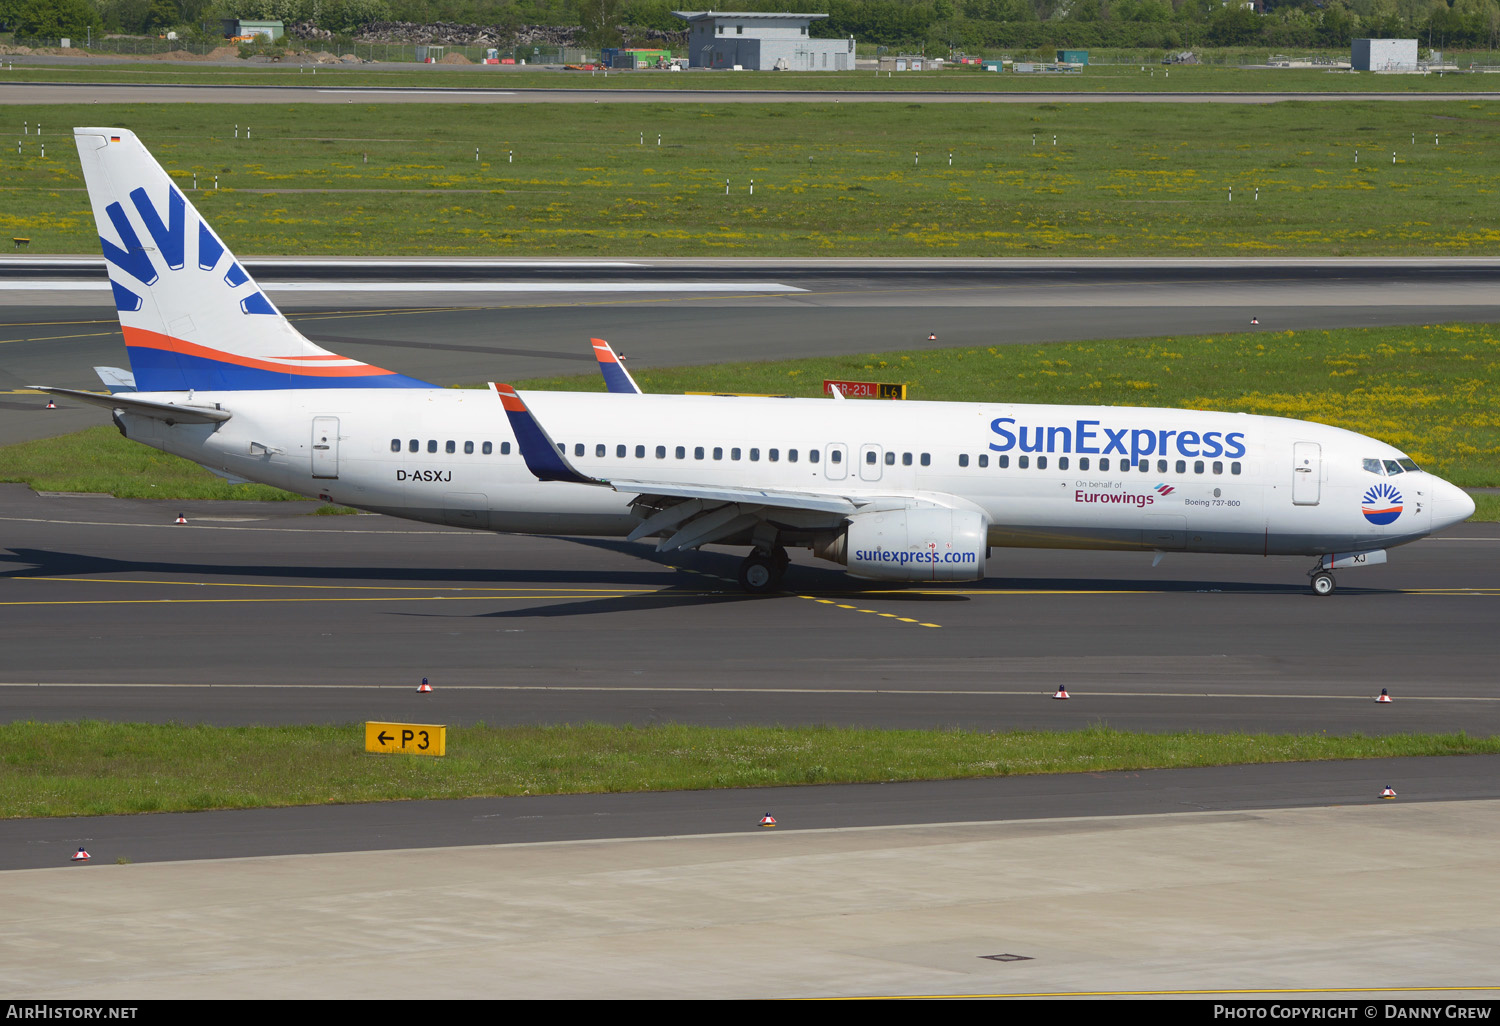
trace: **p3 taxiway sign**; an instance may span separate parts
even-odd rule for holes
[[[392,723],[367,721],[365,725],[365,750],[372,753],[405,754],[440,756],[445,755],[446,741],[446,725]]]

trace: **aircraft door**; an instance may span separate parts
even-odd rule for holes
[[[825,447],[824,461],[825,476],[831,480],[842,480],[848,475],[847,460],[847,446],[841,443],[830,443]]]
[[[338,474],[339,417],[315,417],[313,421],[312,440],[312,478],[338,479]]]
[[[883,451],[881,446],[872,444],[861,445],[859,460],[859,475],[862,480],[869,481],[879,481],[882,475],[882,465]]]
[[[1321,458],[1321,447],[1319,443],[1311,442],[1295,442],[1293,454],[1293,471],[1292,500],[1294,505],[1317,505],[1320,500]]]

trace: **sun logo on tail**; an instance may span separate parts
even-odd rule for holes
[[[1361,501],[1361,509],[1364,516],[1370,523],[1379,526],[1387,525],[1395,521],[1403,511],[1403,498],[1398,489],[1388,482],[1382,482],[1369,488],[1364,494]]]

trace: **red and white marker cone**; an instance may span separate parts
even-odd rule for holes
[[[83,847],[79,847],[78,852],[71,857],[71,861],[78,862],[90,860],[91,856]]]
[[[178,524],[187,524],[187,521],[184,515],[179,514],[173,523]]]
[[[760,827],[776,827],[776,820],[768,813],[763,816],[759,822]]]
[[[1378,703],[1389,703],[1393,700],[1390,697],[1386,688],[1382,688],[1380,695],[1374,700]]]
[[[53,400],[49,399],[45,408],[50,410],[58,408]]]
[[[1252,326],[1260,324],[1257,317],[1252,317],[1250,323]]]
[[[1387,786],[1382,790],[1380,797],[1384,799],[1392,799],[1398,796],[1392,787]]]
[[[418,693],[431,693],[432,689],[425,676],[422,680],[421,684],[417,690]]]
[[[1065,700],[1070,698],[1070,696],[1064,687],[1060,686],[1054,695],[1053,698],[1057,700]]]
[[[934,332],[930,332],[928,336],[928,340],[934,341],[938,338]]]

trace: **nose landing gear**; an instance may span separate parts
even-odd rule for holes
[[[1315,595],[1324,596],[1329,595],[1335,590],[1336,584],[1334,577],[1326,571],[1316,570],[1310,574],[1311,587]]]

